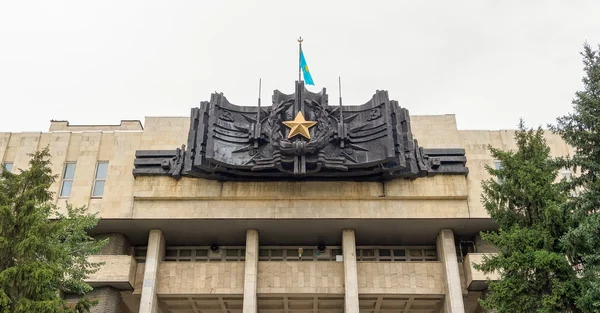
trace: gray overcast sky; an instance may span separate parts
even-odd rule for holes
[[[328,89],[331,103],[337,103],[337,76],[342,76],[344,104],[365,103],[377,89],[385,89],[414,115],[456,113],[459,129],[498,129],[515,128],[520,116],[531,126],[553,122],[556,117],[570,111],[574,92],[582,87],[582,65],[579,53],[585,40],[594,46],[600,43],[600,1],[506,1],[365,1],[348,0],[258,1],[147,0],[133,1],[52,1],[0,0],[0,131],[47,131],[50,119],[68,120],[73,124],[117,124],[122,119],[142,119],[146,116],[188,116],[190,109],[215,91],[223,92],[233,104],[256,105],[258,77],[263,78],[263,103],[269,103],[273,88],[291,94],[297,74],[297,36],[304,37],[304,52],[316,85],[311,90]]]

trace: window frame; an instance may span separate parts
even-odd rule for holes
[[[73,184],[75,173],[77,166],[77,162],[75,161],[65,162],[63,168],[61,180],[60,189],[58,194],[60,199],[61,198],[69,198],[72,191]],[[74,165],[73,173],[73,177],[71,178],[64,178],[66,177],[67,169],[70,164]],[[65,182],[71,182],[71,187],[69,190],[69,194],[65,196],[63,193]]]
[[[2,167],[0,167],[0,171],[3,171],[5,167],[7,171],[11,173],[12,173],[12,171],[14,167],[14,162],[3,162],[2,165]],[[10,165],[10,169],[6,168],[7,163],[8,164]]]
[[[436,246],[432,245],[427,245],[423,246],[356,246],[357,262],[434,262],[439,261]],[[165,251],[164,260],[172,262],[239,262],[245,260],[245,246],[221,246],[217,252],[212,252],[209,246],[166,246]],[[342,246],[327,246],[326,250],[319,255],[318,250],[316,246],[259,246],[259,252],[258,261],[274,261],[287,262],[310,261],[314,262],[321,261],[337,261],[336,255],[343,255]],[[147,250],[147,246],[139,246],[134,248],[134,257],[138,263],[144,263]],[[297,254],[298,248],[302,248],[306,252],[311,251],[300,258]],[[373,255],[363,256],[363,250],[372,250]],[[381,255],[380,250],[385,250],[389,251],[389,256]],[[419,256],[410,254],[414,251],[419,252]],[[403,251],[400,256],[396,251]],[[201,254],[197,253],[202,250]]]
[[[568,182],[572,181],[573,176],[573,172],[569,169],[564,168],[560,170],[559,173],[561,177],[560,178],[561,180],[565,179]]]
[[[494,169],[497,170],[502,170],[503,168],[502,161],[498,160],[494,160]],[[504,178],[502,178],[498,176],[496,176],[497,182],[498,184],[502,184],[504,182]]]
[[[423,245],[421,246],[356,246],[356,252],[357,262],[433,262],[438,261],[437,249],[436,246],[430,245]],[[364,254],[364,250],[373,250],[373,255],[365,256]],[[389,255],[381,255],[380,250],[389,251]],[[418,251],[420,255],[419,256],[410,254],[414,251]],[[427,255],[427,251],[433,251],[435,255]],[[404,251],[401,256],[400,251]]]
[[[559,172],[560,177],[560,181],[572,182],[574,174],[572,170],[568,168],[562,168]],[[577,188],[569,191],[569,196],[573,198],[578,196],[578,190]]]
[[[107,177],[108,173],[108,167],[109,161],[97,161],[96,164],[94,175],[94,179],[93,183],[92,188],[91,198],[98,199],[102,198],[105,190]],[[106,164],[106,171],[104,174],[104,178],[98,178],[98,171],[100,167],[100,164]],[[96,186],[99,181],[103,182],[102,194],[100,195],[95,195],[96,187]]]
[[[336,261],[336,254],[341,252],[341,246],[327,246],[324,251],[319,251],[317,246],[290,246],[259,246],[259,261]],[[302,258],[298,254],[298,249],[303,248]],[[277,251],[275,256],[273,251]]]
[[[227,246],[219,247],[218,251],[214,252],[210,250],[211,246],[166,246],[165,249],[164,261],[173,262],[241,262],[245,261],[245,246]],[[146,246],[139,246],[134,248],[134,257],[138,263],[145,263],[147,248]],[[228,255],[227,251],[235,252],[235,255]],[[198,251],[203,251],[199,255]]]

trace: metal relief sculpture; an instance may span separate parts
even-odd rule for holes
[[[210,102],[201,102],[200,107],[192,109],[187,146],[174,150],[142,150],[136,152],[134,175],[169,175],[177,179],[182,176],[198,177],[221,180],[387,180],[395,178],[412,178],[442,174],[468,174],[464,149],[422,149],[411,134],[409,111],[398,105],[397,101],[390,100],[386,91],[377,91],[370,101],[362,105],[352,106],[330,106],[325,89],[318,93],[312,93],[305,89],[303,82],[296,82],[296,93],[289,95],[274,90],[271,107],[238,106],[230,103],[222,94],[212,94]]]

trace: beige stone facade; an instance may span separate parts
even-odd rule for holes
[[[454,115],[412,117],[412,131],[421,146],[428,148],[462,148],[466,149],[468,176],[441,176],[384,182],[226,182],[189,178],[175,180],[169,177],[134,177],[132,173],[136,150],[173,150],[186,142],[189,123],[188,117],[147,117],[143,127],[139,121],[123,121],[118,125],[82,126],[53,120],[48,132],[0,133],[0,163],[12,163],[14,172],[27,167],[29,153],[49,146],[53,171],[60,177],[52,186],[56,202],[62,209],[68,204],[86,207],[101,218],[94,235],[116,241],[109,252],[94,256],[91,260],[105,262],[104,266],[88,280],[118,312],[207,313],[322,313],[330,312],[375,313],[401,312],[406,313],[478,312],[477,299],[485,288],[487,279],[496,279],[496,275],[485,275],[472,268],[491,248],[482,244],[477,234],[495,227],[480,202],[481,182],[489,178],[484,166],[495,166],[487,145],[505,149],[514,148],[513,131],[458,131]],[[573,152],[559,137],[547,134],[554,156],[565,155]],[[65,175],[65,165],[75,163],[73,176]],[[108,162],[105,176],[98,173],[102,162]]]

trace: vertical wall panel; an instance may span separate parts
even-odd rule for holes
[[[75,206],[80,206],[84,205],[89,206],[89,201],[91,196],[96,166],[98,159],[98,154],[101,138],[101,132],[85,132],[82,133],[78,156],[76,160],[77,164],[75,172],[71,194],[69,202]]]
[[[14,156],[13,172],[17,173],[18,169],[27,169],[29,165],[30,156],[29,155],[37,150],[40,138],[41,132],[25,132],[20,134],[20,136],[11,138],[11,145],[14,141],[15,146],[9,147],[16,149]]]
[[[51,167],[53,174],[58,175],[55,183],[51,186],[50,191],[55,193],[55,198],[58,198],[59,194],[63,171],[69,145],[71,134],[66,132],[62,132],[58,133],[54,133],[48,134],[50,139],[48,145],[51,156]],[[39,146],[43,149],[45,146]]]
[[[0,133],[0,163],[3,163],[5,160],[5,156],[8,146],[11,135],[11,133]]]
[[[102,160],[109,160],[109,166],[103,198],[99,207],[100,215],[104,218],[130,218],[133,213],[133,191],[135,183],[135,179],[132,174],[135,155],[135,151],[140,148],[142,132],[118,132],[114,134],[111,148],[104,151],[104,144],[102,147],[100,155],[106,155],[107,151],[110,150],[111,155]],[[90,209],[95,209],[95,206]]]

